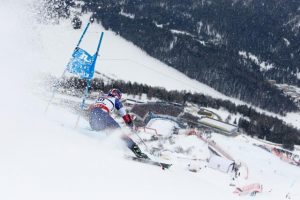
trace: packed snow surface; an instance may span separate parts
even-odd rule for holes
[[[59,25],[42,25],[37,23],[32,5],[40,2],[31,0],[13,0],[1,2],[0,13],[0,23],[3,28],[0,33],[1,43],[0,57],[2,62],[1,71],[0,87],[2,94],[0,102],[1,108],[0,119],[1,123],[0,140],[0,199],[11,200],[23,199],[34,200],[61,200],[70,199],[75,200],[92,199],[196,199],[200,198],[229,200],[234,199],[250,199],[250,197],[238,197],[231,192],[235,189],[229,186],[231,179],[227,174],[210,169],[205,169],[195,173],[188,172],[184,167],[174,164],[170,170],[163,170],[157,167],[123,159],[123,153],[131,154],[119,139],[121,132],[97,133],[91,131],[87,122],[82,118],[76,130],[74,127],[77,116],[66,109],[51,105],[47,113],[44,113],[47,103],[44,99],[48,99],[51,94],[40,96],[40,78],[43,73],[51,73],[57,75],[61,73],[81,32],[73,30],[67,22]],[[272,155],[252,145],[249,141],[214,135],[214,139],[235,157],[246,163],[250,172],[249,180],[265,184],[266,192],[257,195],[255,199],[285,199],[286,193],[291,193],[293,199],[299,199],[299,180],[300,170],[296,167],[283,162]],[[129,80],[141,73],[148,73],[154,70],[157,76],[155,80],[149,78],[146,83],[151,83],[169,88],[184,89],[182,85],[186,83],[195,90],[204,89],[195,82],[187,82],[187,78],[181,74],[173,77],[161,76],[175,71],[169,67],[165,72],[160,66],[155,70],[140,67],[140,71],[132,72],[132,77],[122,76],[127,67],[134,66],[132,62],[125,66],[118,66],[117,70],[113,68],[115,62],[103,59],[120,58],[129,51],[132,57],[122,57],[136,60],[142,64],[146,56],[140,50],[116,36],[111,32],[106,32],[101,56],[103,65],[97,66],[97,70],[125,80]],[[183,139],[184,143],[194,147],[200,144],[205,149],[205,144],[194,137],[193,141]],[[170,126],[162,124],[158,127],[159,131],[168,131]],[[170,84],[170,79],[177,79],[185,83],[176,85]],[[161,65],[155,60],[147,57],[149,61],[148,65]],[[95,26],[94,33],[98,35],[102,28]]]

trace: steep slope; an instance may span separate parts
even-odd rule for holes
[[[2,47],[0,53],[3,63],[1,70],[3,77],[0,81],[0,88],[3,95],[0,101],[1,109],[0,118],[1,124],[0,139],[0,186],[1,190],[0,199],[40,199],[81,199],[186,199],[198,199],[202,196],[206,199],[236,199],[228,185],[228,176],[210,171],[202,174],[194,174],[175,168],[168,171],[163,171],[159,168],[123,160],[122,155],[126,150],[118,140],[118,133],[96,133],[89,131],[88,123],[82,119],[77,130],[73,128],[77,116],[66,110],[52,105],[45,116],[44,110],[47,104],[40,92],[40,80],[43,73],[60,74],[69,54],[72,50],[74,41],[64,41],[53,32],[53,27],[49,26],[42,27],[37,23],[31,6],[40,2],[27,0],[23,1],[11,0],[2,3],[0,9],[0,23],[6,27],[0,34]],[[258,196],[258,199],[281,199],[287,190],[280,190],[279,198],[276,194]],[[289,176],[299,175],[285,165],[281,165]],[[43,36],[43,32],[48,30],[52,35],[51,41]],[[247,146],[246,150],[240,149],[245,155],[254,149]],[[53,44],[52,48],[44,44],[43,39]],[[291,183],[281,178],[286,187]],[[66,26],[63,25],[58,30],[63,31]],[[228,141],[220,137],[219,142]],[[255,163],[256,158],[252,157],[251,162]],[[229,142],[229,146],[238,144]],[[70,32],[64,32],[68,36]],[[48,93],[50,97],[49,91],[42,91]]]
[[[278,90],[267,83],[267,79],[275,79],[281,83],[299,84],[298,74],[299,72],[297,54],[298,39],[299,35],[292,31],[290,20],[297,16],[299,6],[296,1],[278,1],[246,1],[220,1],[216,2],[208,1],[197,2],[189,0],[183,1],[158,1],[154,2],[132,1],[85,1],[81,10],[93,12],[95,17],[100,21],[106,29],[110,29],[141,48],[150,55],[177,69],[190,77],[200,81],[227,95],[235,97],[251,103],[262,108],[277,112],[282,112],[296,110],[295,105]]]
[[[103,44],[100,50],[100,56],[96,66],[97,71],[113,79],[118,79],[156,86],[165,88],[168,90],[183,90],[200,93],[221,99],[228,100],[237,104],[241,105],[246,103],[237,99],[231,98],[224,95],[210,87],[195,80],[190,78],[165,64],[149,56],[139,48],[131,43],[125,40],[111,31],[106,31],[101,25],[94,23],[90,27],[82,43],[82,47],[92,54],[95,50],[96,46],[101,31],[105,31],[104,39]],[[42,25],[38,27],[40,38],[40,50],[45,57],[47,61],[39,70],[47,74],[52,74],[58,77],[60,76],[64,67],[68,61],[72,51],[83,30],[74,30],[71,25],[70,20],[65,20],[60,20],[60,23],[55,25]],[[300,127],[298,119],[299,113],[288,113],[286,117],[278,115],[275,116],[297,127]],[[86,25],[89,15],[88,14],[81,17]],[[256,108],[260,112],[264,112],[275,117],[274,113],[270,113]]]
[[[1,67],[2,72],[7,75],[1,81],[1,89],[6,98],[1,98],[1,112],[0,117],[1,123],[0,158],[1,162],[0,169],[0,175],[1,199],[97,199],[101,198],[108,199],[141,199],[156,199],[165,198],[180,199],[187,197],[196,199],[198,195],[196,191],[199,186],[203,188],[207,185],[204,179],[200,179],[182,172],[175,173],[164,171],[156,167],[146,166],[123,160],[117,138],[103,139],[102,135],[91,137],[86,129],[87,125],[82,121],[82,128],[75,130],[72,124],[77,117],[65,111],[53,106],[45,117],[44,112],[46,103],[32,93],[39,88],[34,81],[47,61],[48,56],[42,53],[34,18],[31,13],[31,1],[9,1],[1,4],[1,24],[6,25],[6,29],[0,35],[4,47],[0,50],[5,59],[5,67]],[[220,199],[220,195],[213,194],[214,186],[206,190],[205,195]],[[229,196],[228,192],[224,191],[223,196]],[[11,21],[6,21],[7,17]],[[24,34],[19,35],[20,31]]]
[[[96,71],[97,71],[113,79],[120,79],[126,81],[130,81],[147,84],[155,86],[164,87],[169,90],[185,90],[193,92],[198,92],[217,98],[225,99],[239,103],[243,102],[233,98],[230,98],[218,92],[212,88],[188,77],[183,74],[159,61],[156,59],[152,58],[136,46],[118,36],[113,31],[107,31],[100,25],[95,23],[91,25],[82,43],[82,47],[92,54],[95,50],[96,46],[101,31],[105,32],[103,43],[100,50],[99,62],[97,62]],[[44,66],[44,72],[49,72],[55,75],[60,75],[70,56],[72,51],[82,32],[82,30],[75,30],[73,29],[69,20],[61,20],[59,25],[46,25],[40,27],[41,41],[42,49],[47,56],[48,62],[46,66]],[[84,25],[86,25],[88,21],[88,15],[83,16]]]

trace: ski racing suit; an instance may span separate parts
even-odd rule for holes
[[[111,117],[110,113],[111,113],[116,109],[117,109],[119,114],[123,119],[128,126],[132,128],[133,124],[130,115],[126,113],[126,111],[119,99],[112,96],[105,95],[103,96],[98,98],[94,104],[90,106],[90,114],[89,119],[90,125],[93,130],[99,131],[107,129],[115,129],[120,128],[119,124]]]
[[[110,113],[111,113],[116,109],[127,125],[131,128],[133,128],[133,123],[130,115],[126,113],[126,111],[121,102],[118,98],[109,95],[105,95],[98,98],[95,103],[90,106],[89,121],[90,125],[93,130],[100,131],[110,129],[117,129],[121,128],[119,124],[111,117]],[[147,158],[147,155],[142,153],[141,151],[135,142],[130,138],[126,135],[125,134],[121,137],[126,143],[128,148],[138,157]]]

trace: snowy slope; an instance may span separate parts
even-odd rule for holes
[[[86,129],[87,124],[81,123],[82,128],[77,129],[73,128],[76,116],[53,106],[45,117],[44,110],[47,104],[32,94],[37,86],[33,82],[48,61],[48,56],[40,49],[39,36],[36,32],[37,28],[28,12],[28,1],[10,1],[1,3],[0,11],[1,15],[0,24],[7,25],[5,30],[1,31],[0,36],[3,47],[0,52],[1,60],[6,62],[1,67],[1,74],[5,75],[1,80],[1,90],[3,95],[1,99],[1,123],[0,158],[1,162],[0,169],[0,199],[98,199],[141,199],[157,199],[164,198],[181,199],[185,197],[198,197],[195,193],[199,187],[205,187],[205,181],[182,172],[163,171],[156,167],[146,166],[121,159],[123,150],[117,149],[118,139],[112,138],[91,136]],[[212,191],[214,189],[208,189],[207,193]],[[219,195],[213,195],[216,199]]]
[[[1,2],[0,15],[0,24],[7,27],[0,34],[2,47],[0,51],[1,59],[4,63],[1,67],[2,77],[0,86],[2,94],[0,105],[1,105],[0,158],[1,162],[0,169],[0,199],[121,199],[157,199],[164,198],[181,199],[185,197],[197,199],[198,193],[198,188],[204,188],[208,184],[204,181],[184,172],[163,171],[157,167],[147,166],[120,159],[122,150],[117,148],[118,141],[114,138],[105,139],[100,135],[91,137],[83,122],[82,127],[76,130],[73,127],[76,116],[53,106],[45,117],[44,110],[47,104],[32,94],[37,87],[34,81],[48,61],[48,57],[41,49],[37,32],[32,16],[28,13],[28,1],[16,1]],[[207,196],[214,191],[212,184],[206,192]],[[212,194],[215,199],[220,196]],[[225,191],[222,195],[229,195]]]
[[[253,146],[251,141],[244,140],[241,136],[233,140],[220,135],[214,135],[213,138],[217,142],[222,143],[222,145],[233,157],[242,162],[246,163],[249,170],[249,180],[259,182],[263,184],[266,191],[272,191],[267,194],[268,199],[285,199],[285,196],[288,192],[293,193],[294,197],[291,199],[298,199],[300,196],[299,188],[300,186],[299,179],[300,175],[300,171],[299,167],[293,166],[289,164],[284,162],[277,157],[273,156],[270,156],[270,153],[258,148]]]
[[[1,30],[0,34],[1,42],[0,56],[2,63],[0,67],[2,76],[0,80],[0,87],[2,94],[0,101],[1,108],[0,119],[1,123],[0,134],[0,199],[10,200],[23,199],[33,200],[48,199],[71,199],[76,200],[91,199],[202,199],[240,199],[232,194],[233,188],[228,187],[229,179],[228,175],[208,169],[202,173],[191,173],[175,166],[169,170],[164,171],[156,167],[129,161],[123,159],[123,152],[127,150],[119,140],[118,133],[96,133],[89,131],[88,122],[80,120],[79,128],[75,129],[74,124],[78,117],[64,109],[52,105],[45,116],[46,103],[40,95],[39,77],[44,73],[60,74],[80,33],[72,31],[67,23],[56,26],[42,25],[36,24],[31,7],[32,0],[12,1],[1,2],[0,13],[0,25],[6,28]],[[216,140],[227,147],[230,152],[248,164],[253,172],[253,180],[263,181],[269,187],[275,188],[279,180],[282,187],[277,193],[263,194],[256,199],[282,199],[290,185],[292,189],[297,187],[299,183],[291,184],[295,177],[299,177],[299,169],[276,160],[271,155],[262,153],[263,151],[240,140],[230,140],[226,138],[216,136]],[[106,41],[121,41],[117,47],[104,42],[102,47],[109,46],[117,52],[120,44],[129,45],[119,38],[113,36],[113,32],[105,34],[114,38]],[[145,59],[140,51],[131,50],[133,56]],[[162,81],[161,85],[172,88],[173,83]],[[261,162],[264,173],[261,177],[260,168],[256,162]],[[123,78],[117,71],[113,69],[110,73]],[[165,131],[167,127],[160,125],[161,131]],[[181,74],[177,78],[187,80]],[[96,69],[100,71],[102,65],[98,65]],[[106,51],[103,47],[103,59]],[[202,86],[194,86],[201,90]],[[112,54],[107,53],[107,59]],[[272,173],[276,167],[277,173]],[[267,181],[260,179],[266,177]],[[111,66],[107,64],[107,70]]]
[[[96,47],[101,31],[105,32],[103,42],[100,51],[100,58],[96,65],[96,71],[106,75],[111,78],[147,84],[153,86],[165,87],[168,90],[183,90],[202,93],[213,97],[231,101],[237,104],[248,104],[239,100],[224,95],[212,88],[195,80],[191,79],[180,72],[149,56],[139,48],[117,35],[111,31],[105,31],[101,25],[94,23],[90,27],[83,41],[81,46],[86,50],[92,54],[95,52]],[[40,36],[40,50],[45,57],[46,63],[40,70],[45,73],[49,73],[61,76],[63,66],[68,62],[70,55],[83,30],[74,30],[71,25],[70,20],[61,20],[59,25],[46,25],[38,27]],[[259,112],[263,112],[269,115],[276,116],[295,126],[300,128],[300,124],[298,118],[300,118],[300,113],[290,113],[284,117],[256,108]],[[88,20],[88,14],[82,17],[85,26]]]
[[[142,50],[118,36],[111,31],[106,31],[98,24],[94,23],[90,27],[82,43],[81,47],[91,53],[95,52],[96,47],[101,31],[105,31],[105,33],[102,45],[100,51],[100,58],[95,70],[115,79],[121,79],[127,81],[135,81],[139,83],[143,83],[155,86],[164,87],[169,90],[181,90],[196,91],[216,97],[225,99],[229,99],[228,97],[205,85],[189,78],[176,70],[147,55]],[[44,70],[53,73],[54,69],[60,74],[63,66],[67,63],[71,53],[81,34],[83,29],[74,31],[69,20],[62,20],[60,24],[51,26],[47,25],[41,28],[42,49],[49,60],[48,64]],[[84,27],[88,20],[88,16],[85,16],[83,21],[85,22]]]

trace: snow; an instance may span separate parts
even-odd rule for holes
[[[240,114],[235,114],[231,113],[228,111],[222,108],[218,109],[210,108],[205,108],[205,109],[210,111],[214,113],[220,117],[222,121],[230,120],[228,122],[232,124],[233,124],[236,119],[236,122],[238,122],[238,121],[241,116]],[[232,119],[227,119],[230,118]]]
[[[45,52],[50,51],[42,45],[40,35],[36,31],[40,28],[34,27],[35,23],[28,12],[27,1],[16,1],[2,2],[0,10],[1,24],[7,27],[0,32],[2,47],[0,51],[1,59],[5,63],[1,68],[1,74],[11,75],[2,77],[0,87],[3,95],[1,99],[1,112],[0,117],[1,123],[0,158],[1,162],[0,169],[0,184],[1,190],[0,199],[28,199],[32,200],[39,199],[125,199],[141,199],[169,199],[197,198],[198,188],[208,187],[206,194],[211,193],[211,197],[215,199],[221,198],[219,194],[212,194],[216,187],[202,179],[182,171],[163,171],[158,168],[128,161],[121,159],[120,151],[117,147],[116,138],[98,137],[91,137],[87,130],[88,124],[82,120],[78,129],[73,129],[76,116],[53,105],[45,117],[44,110],[47,104],[39,97],[32,94],[38,87],[35,83],[38,75],[48,70],[55,74],[63,70],[63,64],[57,66],[65,55],[60,56],[56,59]],[[72,50],[71,45],[59,44],[51,44],[57,50],[59,55]],[[221,195],[229,198],[230,194],[226,191]],[[220,186],[220,191],[225,191]],[[10,81],[13,75],[14,81]]]
[[[300,26],[300,15],[296,15],[288,21],[285,25],[291,25],[292,27],[292,31],[296,34],[298,34]],[[299,11],[299,8],[298,9]]]
[[[50,95],[40,96],[51,91],[40,92],[40,80],[44,73],[61,74],[79,36],[82,31],[73,31],[70,24],[66,22],[59,25],[41,25],[36,23],[30,4],[39,4],[39,1],[27,0],[20,1],[12,0],[1,3],[0,12],[0,24],[5,28],[0,31],[1,44],[0,57],[2,62],[1,71],[0,87],[2,94],[0,102],[1,108],[0,117],[1,125],[0,138],[0,186],[1,190],[0,199],[10,200],[23,199],[37,200],[70,199],[75,200],[92,199],[173,199],[219,199],[228,200],[240,198],[231,193],[234,189],[229,186],[230,178],[227,174],[206,168],[201,169],[199,173],[192,173],[175,165],[169,170],[164,171],[157,167],[130,161],[123,159],[123,151],[129,153],[120,140],[121,132],[96,133],[89,130],[88,122],[82,118],[76,130],[74,127],[77,116],[64,108],[51,105],[47,113],[44,112],[47,102],[43,99],[49,99]],[[284,199],[285,193],[290,192],[293,199],[299,199],[299,181],[294,177],[299,177],[300,169],[287,164],[239,138],[235,139],[214,135],[214,139],[236,157],[246,162],[251,172],[251,180],[261,182],[268,188],[273,188],[272,192],[258,194],[257,199]],[[138,63],[146,62],[148,66],[157,66],[156,70],[152,69],[142,68],[139,73],[149,73],[152,77],[157,71],[172,74],[175,78],[185,83],[195,90],[208,89],[211,94],[222,96],[200,84],[191,80],[169,68],[165,69],[161,63],[148,57],[137,48],[121,39],[110,32],[105,32],[106,40],[103,44],[102,59],[96,69],[126,80],[133,77],[123,76],[121,66],[115,70],[109,69],[119,65],[112,62],[105,63],[104,58],[136,58]],[[188,138],[181,134],[178,139],[187,146],[196,146],[204,152],[206,145],[194,137]],[[188,86],[175,85],[171,78],[167,78],[168,82],[160,79],[146,81],[170,88],[178,87],[183,88]],[[95,40],[102,29],[98,27],[91,32],[94,36],[89,44],[95,49]],[[161,123],[158,129],[169,130],[170,124]]]
[[[175,34],[185,35],[193,37],[196,37],[194,35],[188,32],[174,29],[171,29],[171,32]]]
[[[95,51],[96,47],[101,31],[105,32],[100,52],[100,56],[96,64],[95,70],[113,79],[120,79],[126,81],[130,81],[155,86],[162,87],[168,90],[183,90],[200,93],[220,99],[229,100],[238,105],[246,105],[250,106],[259,112],[263,112],[272,116],[277,116],[286,121],[286,118],[270,113],[248,104],[240,100],[226,96],[212,88],[200,82],[190,78],[165,64],[149,56],[138,47],[120,37],[110,30],[106,30],[100,25],[94,23],[90,27],[82,43],[81,47],[91,53]],[[59,25],[40,25],[35,28],[39,31],[40,39],[39,45],[40,47],[41,57],[47,60],[43,67],[38,69],[42,73],[55,75],[59,77],[62,73],[62,69],[68,62],[75,45],[81,35],[82,30],[74,30],[71,25],[69,20],[62,20]],[[293,119],[288,119],[293,125],[300,128],[300,124]],[[83,22],[87,22],[89,15],[83,17]]]
[[[243,51],[239,51],[239,55],[243,57],[247,58],[247,52]]]
[[[176,123],[169,120],[161,120],[153,119],[148,122],[147,127],[155,129],[159,129],[161,134],[163,134],[165,136],[171,136],[173,132],[173,129],[176,127],[178,127],[178,123],[177,125]]]
[[[267,71],[273,69],[275,66],[271,63],[269,63],[265,61],[261,61],[258,57],[253,54],[249,52],[241,51],[239,51],[239,55],[245,58],[247,58],[251,60],[256,64],[259,66],[260,66],[260,71]]]
[[[152,22],[156,25],[155,26],[159,28],[163,28],[163,24],[159,24],[158,22],[154,21]]]
[[[270,156],[270,153],[261,150],[261,149],[253,147],[252,142],[242,142],[242,139],[237,138],[236,140],[232,140],[221,135],[214,135],[213,138],[216,142],[222,142],[223,147],[231,154],[237,159],[246,163],[250,171],[250,181],[258,181],[272,190],[272,192],[269,199],[284,199],[283,194],[279,194],[283,191],[293,191],[293,193],[299,195],[299,193],[296,189],[295,185],[291,185],[294,181],[298,185],[296,177],[299,177],[300,173],[299,167],[292,166],[282,161],[278,158],[274,156]]]
[[[135,15],[133,14],[124,12],[124,11],[122,8],[119,14],[128,18],[133,19],[135,18]]]
[[[297,128],[300,129],[300,113],[290,112],[292,113],[287,113],[287,114],[284,118],[284,119],[287,123],[292,125]],[[283,119],[283,117],[280,118]]]
[[[206,42],[202,40],[197,40],[198,42],[204,46],[206,46]]]
[[[287,47],[288,46],[290,45],[290,41],[286,38],[283,38],[284,41]]]
[[[275,66],[273,64],[269,64],[269,63],[263,61],[263,62],[260,63],[261,71],[267,71],[274,68]]]
[[[92,24],[89,29],[82,43],[81,47],[91,53],[95,51],[100,32],[105,31],[104,38],[100,51],[100,58],[97,62],[96,67],[96,71],[105,74],[111,78],[116,79],[121,79],[125,81],[133,81],[154,86],[163,87],[169,90],[184,90],[202,93],[217,98],[229,100],[239,104],[244,104],[242,101],[232,98],[226,96],[206,85],[188,77],[163,63],[149,56],[139,48],[123,39],[111,31],[107,31],[106,32],[103,27],[96,24]],[[60,76],[62,72],[61,68],[66,65],[73,50],[74,46],[78,41],[82,30],[74,30],[68,20],[64,20],[58,25],[49,25],[39,26],[41,37],[41,41],[43,55],[47,55],[48,64],[42,68],[43,72]],[[88,16],[84,16],[84,21],[87,21]],[[54,50],[59,49],[59,51]]]

